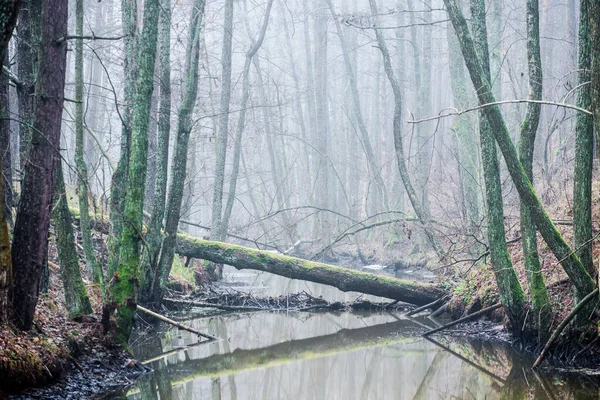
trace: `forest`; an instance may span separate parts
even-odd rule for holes
[[[475,364],[507,356],[491,345],[493,356],[482,355],[482,345],[457,355],[454,335],[476,336],[482,329],[496,340],[516,344],[531,356],[524,379],[515,375],[517,360],[507,372],[496,365],[475,368],[500,387],[485,385],[482,376],[470,377],[479,398],[524,398],[539,390],[562,397],[556,377],[538,375],[538,366],[594,370],[598,367],[600,235],[600,0],[312,0],[2,0],[0,10],[0,166],[0,394],[47,384],[72,370],[84,374],[106,349],[115,365],[126,359],[130,371],[116,374],[142,382],[122,392],[123,398],[188,398],[174,389],[182,379],[206,388],[213,396],[248,397],[260,390],[250,384],[233,384],[240,371],[267,367],[267,374],[305,359],[332,360],[362,351],[388,354],[390,345],[409,353],[446,351],[453,363]],[[238,318],[253,318],[268,326],[284,311],[307,319],[298,334],[264,343],[258,338],[243,346],[227,328],[246,330]],[[196,336],[182,365],[169,358],[178,346],[166,345],[173,325]],[[419,357],[427,371],[412,395],[424,396],[442,362]],[[313,321],[330,318],[346,321],[323,331]],[[358,390],[378,397],[368,378]],[[414,350],[404,339],[419,338],[424,349]],[[71,398],[64,387],[56,386],[56,398]],[[356,315],[379,322],[356,326]],[[458,395],[449,382],[442,397]],[[295,323],[284,317],[280,326]]]

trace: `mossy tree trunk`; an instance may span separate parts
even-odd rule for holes
[[[574,246],[579,249],[577,253],[582,263],[592,276],[594,272],[592,254],[592,243],[588,243],[592,237],[592,177],[594,120],[592,116],[582,113],[577,113],[576,117],[574,174],[573,203]],[[589,12],[590,0],[581,0],[580,5],[578,64],[578,79],[577,106],[584,109],[590,109],[592,86],[586,83],[591,81],[591,45]]]
[[[27,330],[31,328],[38,297],[39,282],[48,246],[48,232],[50,221],[50,214],[55,183],[54,164],[60,142],[65,80],[67,42],[56,42],[67,34],[68,3],[61,0],[49,0],[44,3],[42,15],[42,34],[39,55],[38,77],[36,86],[34,122],[32,132],[29,159],[25,166],[21,197],[14,230],[12,254],[14,285],[12,300],[12,320],[20,329]]]
[[[75,151],[75,160],[77,173],[78,193],[80,216],[80,227],[82,238],[82,242],[86,263],[86,268],[89,275],[101,288],[103,294],[104,292],[104,280],[102,267],[96,258],[95,252],[92,239],[89,214],[88,185],[88,177],[87,166],[84,157],[84,101],[83,88],[84,84],[83,79],[83,39],[77,39],[75,45],[75,140],[76,144]],[[75,4],[76,36],[83,36],[83,23],[84,11],[83,0],[76,0]]]
[[[194,0],[194,12],[191,17],[190,30],[187,54],[188,58],[183,101],[178,113],[177,129],[171,167],[172,176],[168,194],[168,200],[165,213],[165,227],[157,273],[154,278],[151,302],[159,302],[162,298],[164,289],[173,263],[175,242],[180,217],[184,186],[187,170],[187,160],[189,139],[192,127],[192,116],[197,95],[198,85],[198,66],[200,50],[200,38],[205,6],[205,0]]]
[[[504,217],[500,171],[495,141],[492,132],[493,128],[485,112],[480,112],[479,129],[487,208],[487,233],[492,265],[499,291],[500,300],[510,320],[513,330],[519,331],[523,325],[523,321],[525,314],[525,296],[511,261],[506,242],[504,224]],[[490,75],[488,43],[485,4],[484,0],[471,0],[471,20],[476,51],[478,59],[482,67],[485,78],[489,81]]]
[[[217,263],[230,265],[238,269],[250,269],[268,272],[293,279],[299,279],[333,286],[343,291],[354,291],[392,299],[417,305],[425,305],[444,296],[446,292],[438,286],[429,284],[398,279],[386,276],[372,274],[326,264],[271,253],[226,243],[202,240],[181,234],[179,234],[175,251],[182,256],[204,259]]]
[[[596,141],[598,154],[600,154],[600,0],[589,0],[589,19],[591,43],[590,42],[591,56],[591,80],[592,84],[591,101],[591,108],[594,115],[594,127],[596,134]]]
[[[161,9],[159,17],[159,49],[160,91],[158,125],[158,136],[156,164],[156,174],[152,210],[145,240],[145,248],[140,269],[140,290],[137,299],[143,304],[150,301],[154,292],[153,288],[157,281],[159,261],[162,239],[163,221],[165,210],[168,170],[168,161],[170,130],[171,96],[170,36],[171,22],[171,0],[161,0]]]
[[[53,216],[57,239],[56,242],[59,260],[61,277],[62,277],[65,299],[69,317],[72,318],[83,315],[91,314],[92,310],[88,295],[81,274],[78,257],[76,249],[74,232],[72,224],[72,216],[69,210],[60,155],[57,155],[55,163],[56,185],[54,197],[54,207]]]
[[[456,154],[459,166],[459,174],[461,186],[464,216],[472,233],[476,234],[480,227],[482,213],[480,197],[480,175],[479,171],[480,157],[478,146],[473,133],[473,121],[470,114],[464,114],[457,117],[452,128]],[[455,106],[462,110],[468,108],[469,102],[468,84],[465,71],[464,62],[460,53],[460,48],[451,24],[447,25],[447,35],[449,54],[450,81]]]
[[[430,216],[426,208],[423,207],[410,178],[406,163],[406,158],[404,153],[402,133],[402,92],[392,66],[391,59],[388,48],[382,33],[376,21],[374,25],[378,46],[383,58],[384,68],[393,90],[395,106],[394,109],[393,129],[394,143],[399,173],[414,211],[421,223],[430,244],[440,259],[444,257],[442,245],[429,224]],[[369,0],[372,15],[376,17],[378,14],[377,6],[375,0]]]
[[[531,217],[529,206],[521,200],[520,207],[520,215],[522,242],[525,269],[535,314],[534,323],[543,335],[549,331],[551,308],[549,296],[541,269],[537,246],[537,232]],[[539,7],[538,0],[527,0],[526,8],[527,20],[527,48],[529,95],[530,100],[542,100],[542,64],[540,52],[539,21]],[[521,127],[519,143],[519,158],[524,170],[531,182],[533,182],[533,161],[534,147],[541,111],[541,104],[528,103],[526,115]]]
[[[122,231],[117,272],[113,277],[110,292],[112,303],[117,309],[117,327],[116,338],[121,344],[126,344],[133,325],[138,285],[142,238],[143,220],[143,202],[147,164],[148,136],[150,106],[154,85],[154,75],[158,30],[158,20],[160,5],[159,0],[146,0],[144,4],[143,23],[142,33],[139,39],[138,67],[135,99],[131,124],[131,144]]]
[[[483,108],[485,114],[492,126],[492,131],[506,162],[509,172],[521,198],[530,207],[533,221],[550,249],[556,257],[573,283],[582,294],[591,293],[594,289],[595,283],[577,256],[566,242],[549,217],[534,190],[519,160],[515,147],[510,138],[505,122],[498,106],[492,105]],[[494,103],[495,99],[491,92],[489,81],[485,77],[482,66],[478,58],[473,41],[463,14],[457,4],[456,0],[443,0],[456,32],[469,73],[477,93],[480,104]]]
[[[107,270],[107,276],[109,281],[116,271],[119,263],[120,245],[120,239],[122,233],[127,182],[130,158],[131,138],[131,118],[136,88],[137,64],[136,50],[137,18],[137,3],[132,0],[121,0],[121,12],[124,47],[124,106],[121,110],[120,115],[122,119],[121,134],[120,158],[112,177],[111,192],[111,204],[110,208],[111,218],[111,233],[109,243],[109,250]]]

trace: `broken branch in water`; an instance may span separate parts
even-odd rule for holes
[[[532,368],[536,368],[542,362],[551,346],[569,323],[585,305],[598,295],[600,289],[596,288],[596,289],[583,298],[579,303],[560,324],[552,334],[539,356],[533,364]]]
[[[449,294],[445,296],[430,303],[423,306],[417,308],[407,313],[406,316],[410,316],[418,313],[426,309],[435,307],[437,305],[450,298],[452,296]]]
[[[137,309],[160,320],[168,323],[180,329],[188,331],[194,333],[199,336],[208,339],[216,341],[223,340],[219,338],[208,334],[206,334],[201,332],[191,327],[187,326],[156,313],[137,304]]]

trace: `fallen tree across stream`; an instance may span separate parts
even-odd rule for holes
[[[304,280],[336,287],[344,292],[353,291],[391,299],[420,306],[430,303],[446,295],[446,291],[436,285],[378,275],[277,254],[269,252],[226,243],[198,239],[184,234],[178,234],[175,252],[182,256],[207,260],[216,263],[229,265],[239,269],[249,269],[262,271],[294,279]]]
[[[246,269],[262,271],[294,279],[310,281],[335,287],[344,292],[353,291],[391,299],[419,306],[427,305],[447,295],[447,291],[437,285],[373,274],[327,264],[301,259],[227,243],[204,240],[180,233],[177,237],[175,252],[181,256],[206,260],[221,264],[226,264],[234,267],[239,270]],[[108,233],[108,220],[101,216],[92,215],[93,228],[104,233]],[[79,210],[71,209],[73,216],[79,219]]]

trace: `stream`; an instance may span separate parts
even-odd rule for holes
[[[207,316],[179,315],[178,319],[188,325],[224,339],[216,342],[198,342],[197,335],[162,324],[136,332],[130,344],[136,358],[152,370],[126,390],[104,394],[103,399],[161,400],[206,399],[345,399],[498,399],[532,397],[539,398],[571,398],[576,399],[599,398],[599,381],[588,377],[559,375],[543,369],[535,372],[529,368],[533,361],[531,354],[517,352],[508,343],[461,337],[434,336],[431,341],[420,336],[428,327],[436,326],[427,318],[405,318],[402,312],[340,312],[266,312],[228,313]],[[357,297],[357,293],[344,293],[322,285],[296,281],[265,274],[239,273],[232,270],[224,275],[232,288],[262,296],[305,291],[332,301],[348,301]]]

